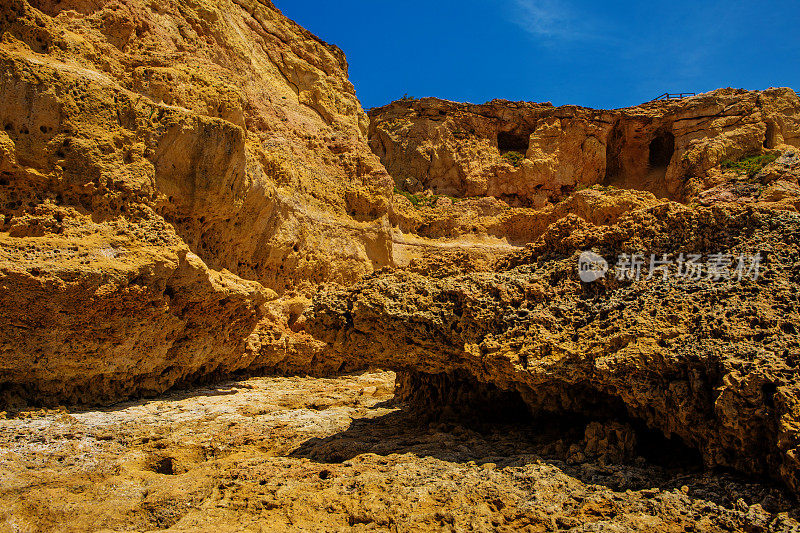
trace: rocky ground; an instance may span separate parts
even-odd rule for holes
[[[790,88],[721,89],[693,97],[612,110],[495,100],[481,105],[407,98],[364,114],[348,76],[345,55],[282,15],[269,0],[9,0],[0,3],[0,367],[1,529],[10,531],[69,530],[442,530],[793,530],[800,483],[800,155],[800,97]],[[613,262],[621,254],[711,254],[759,255],[763,260],[759,279],[671,278],[618,276]],[[587,249],[610,260],[608,276],[591,284],[579,281],[578,259]],[[239,376],[317,376],[247,379],[210,386]]]
[[[779,488],[721,472],[705,472],[687,456],[661,457],[656,464],[643,444],[625,457],[624,424],[552,419],[509,424],[479,418],[463,419],[420,413],[409,404],[393,401],[394,373],[372,372],[331,378],[278,377],[242,379],[98,410],[23,410],[0,419],[0,531],[485,531],[798,531],[797,508]]]

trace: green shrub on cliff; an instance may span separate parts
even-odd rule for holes
[[[762,170],[767,165],[779,158],[777,154],[769,153],[767,154],[759,154],[746,156],[736,161],[725,160],[721,164],[721,168],[734,170],[752,177]]]
[[[522,153],[514,151],[509,151],[502,155],[503,159],[516,168],[520,166],[525,157]]]

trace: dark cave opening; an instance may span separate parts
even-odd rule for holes
[[[678,436],[667,437],[660,430],[649,427],[641,420],[630,416],[623,402],[618,398],[587,387],[566,384],[543,387],[539,390],[522,393],[516,390],[504,390],[493,384],[480,382],[462,370],[452,374],[429,374],[413,371],[396,373],[395,400],[406,404],[418,420],[452,421],[476,428],[489,428],[501,423],[534,429],[543,440],[553,442],[560,440],[585,444],[590,426],[601,427],[611,435],[619,428],[628,428],[633,435],[635,444],[625,461],[633,461],[637,456],[658,467],[688,471],[701,471],[703,463],[701,452],[687,444]],[[570,408],[560,402],[565,398],[570,398]],[[537,408],[530,407],[532,402],[541,405]]]
[[[606,144],[606,166],[605,175],[603,180],[603,184],[607,185],[611,183],[617,178],[621,176],[623,172],[621,158],[621,152],[623,145],[623,131],[616,122],[608,136]]]
[[[661,132],[649,143],[649,150],[648,163],[650,167],[659,168],[668,167],[673,156],[675,147],[675,140],[674,135],[670,132]]]
[[[602,184],[622,188],[648,191],[660,198],[668,198],[680,201],[680,192],[667,189],[666,173],[675,153],[675,140],[670,124],[663,124],[654,128],[648,123],[642,123],[633,128],[627,123],[618,122],[614,124],[608,136],[606,144],[606,165],[605,174]]]
[[[526,154],[529,148],[530,136],[522,134],[516,134],[509,132],[499,132],[497,135],[497,143],[498,149],[501,153],[518,152],[522,154]]]

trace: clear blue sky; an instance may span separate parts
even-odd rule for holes
[[[350,62],[350,77],[365,108],[379,106],[407,94],[416,97],[429,96],[479,103],[495,98],[574,104],[600,108],[624,107],[646,101],[664,92],[702,92],[720,87],[760,89],[772,86],[790,86],[800,91],[800,1],[702,1],[670,0],[660,3],[644,1],[550,0],[273,0],[284,13],[326,41],[342,47]]]

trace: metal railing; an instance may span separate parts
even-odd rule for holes
[[[692,96],[696,96],[696,93],[692,92],[687,92],[683,93],[665,93],[653,99],[652,101],[667,100],[681,99]]]

